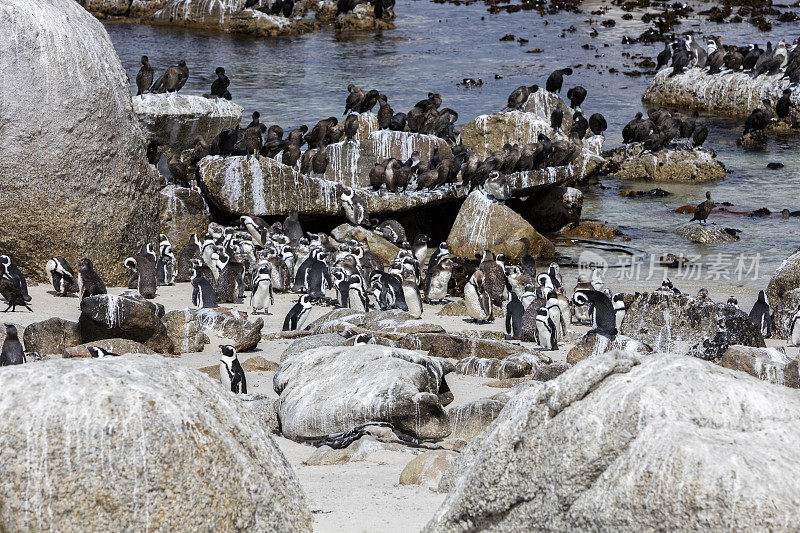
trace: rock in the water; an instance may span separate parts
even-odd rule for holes
[[[652,351],[648,346],[634,339],[620,335],[615,335],[612,339],[595,333],[589,333],[567,353],[566,363],[574,365],[586,358],[595,356],[599,356],[615,350],[630,351],[641,353],[648,353]]]
[[[107,283],[118,283],[126,279],[123,259],[138,252],[143,243],[154,240],[157,234],[158,184],[156,173],[147,165],[144,140],[134,116],[126,74],[103,26],[74,0],[17,0],[3,4],[0,22],[3,38],[0,48],[0,70],[6,80],[27,80],[22,82],[4,84],[0,91],[2,101],[3,149],[0,155],[0,211],[4,214],[0,232],[0,247],[29,278],[45,281],[44,264],[54,256],[65,256],[73,266],[82,257],[90,257],[96,269]]]
[[[747,116],[755,109],[762,106],[762,100],[767,97],[774,102],[781,96],[783,89],[790,88],[789,80],[780,76],[764,76],[752,77],[750,73],[742,72],[727,72],[723,75],[709,74],[706,69],[692,68],[675,76],[669,76],[672,68],[666,68],[659,72],[652,80],[643,97],[644,101],[656,107],[662,106],[671,106],[703,109],[734,116]],[[800,116],[795,108],[791,107],[789,117],[795,123]],[[800,105],[797,89],[793,89],[791,99],[793,104]]]
[[[797,522],[800,466],[793,458],[794,444],[800,436],[800,396],[795,392],[692,358],[663,355],[641,356],[627,352],[613,352],[604,357],[587,359],[549,383],[521,392],[510,401],[487,431],[472,441],[445,474],[438,490],[451,492],[424,530],[428,533],[468,531],[590,530],[595,531],[658,531],[791,530]]]
[[[301,338],[296,340],[283,351],[280,358],[281,362],[294,355],[310,349],[328,346],[345,346],[347,339],[336,333],[322,333]]]
[[[66,348],[70,348],[81,344],[80,328],[77,323],[56,317],[28,325],[21,336],[26,352],[37,352],[41,354],[59,354]]]
[[[210,143],[223,130],[236,128],[241,122],[243,109],[240,105],[222,98],[206,98],[202,96],[176,93],[151,94],[147,93],[133,97],[133,105],[134,111],[144,131],[148,141],[155,140],[160,146],[167,146],[174,150],[181,150],[194,147],[194,138],[200,134]]]
[[[64,358],[88,358],[92,356],[87,347],[93,346],[118,355],[129,354],[156,354],[153,350],[147,346],[138,342],[132,340],[120,338],[107,339],[99,340],[63,349],[61,353]]]
[[[459,438],[470,441],[485,430],[497,417],[506,403],[490,398],[483,398],[478,400],[452,408],[448,411],[451,427],[450,438]]]
[[[162,7],[167,0],[78,0],[78,3],[93,15],[100,19],[111,17],[142,17],[150,15]]]
[[[709,224],[689,223],[676,229],[675,233],[688,241],[703,244],[715,244],[729,242],[735,242],[740,239],[738,235],[739,230],[731,228],[724,228],[713,223]]]
[[[178,353],[190,353],[203,351],[204,345],[208,343],[209,339],[205,332],[196,314],[189,309],[175,310],[166,313],[162,319],[162,322],[166,328],[167,334],[172,341]]]
[[[540,195],[534,195],[524,203],[520,212],[533,226],[538,232],[555,232],[570,224],[579,223],[582,210],[583,195],[580,190],[570,187],[555,187]]]
[[[372,231],[359,226],[354,226],[350,224],[343,224],[331,230],[331,236],[338,241],[342,242],[347,239],[351,239],[368,243],[371,251],[375,252],[387,265],[398,256],[399,249],[397,246]]]
[[[167,0],[163,8],[154,13],[149,20],[155,23],[173,26],[184,26],[198,28],[210,28],[232,33],[243,33],[269,37],[304,33],[319,28],[319,23],[312,19],[304,19],[304,4],[297,2],[291,18],[270,15],[255,9],[244,9],[245,0],[226,0],[221,2],[214,0]],[[299,18],[293,18],[296,12]]]
[[[718,361],[729,346],[738,344],[756,347],[764,347],[765,343],[760,331],[744,312],[729,305],[716,303],[683,295],[673,295],[654,292],[637,294],[626,313],[620,328],[620,333],[644,343],[657,352],[665,352],[690,355],[708,360]]]
[[[161,320],[164,311],[162,306],[146,300],[136,292],[127,292],[121,295],[104,294],[84,298],[80,303],[81,313],[79,323],[82,340],[87,343],[103,339],[122,338],[137,341],[162,354],[177,354],[175,346],[170,338],[164,325]]]
[[[197,372],[156,356],[132,355],[104,360],[55,360],[3,369],[0,379],[4,400],[0,405],[0,431],[2,435],[0,483],[5,487],[0,522],[5,531],[52,530],[118,530],[121,524],[133,530],[202,530],[221,522],[236,530],[285,531],[312,531],[312,516],[291,467],[254,410],[244,408],[237,397]]]
[[[470,194],[460,209],[447,240],[451,253],[454,257],[474,259],[476,254],[482,254],[484,250],[492,250],[495,254],[504,253],[512,260],[518,260],[523,252],[523,245],[519,240],[526,236],[531,242],[530,254],[536,257],[551,257],[555,250],[554,244],[541,235],[521,216],[505,205],[491,201],[483,192],[476,190]]]
[[[567,228],[562,232],[564,236],[571,237],[588,238],[614,241],[618,238],[623,241],[629,241],[630,237],[626,236],[620,230],[613,226],[608,226],[599,221],[593,220],[591,221],[585,221],[572,227]]]
[[[395,28],[394,20],[376,18],[374,12],[374,8],[371,4],[365,3],[361,3],[351,10],[338,16],[334,22],[334,27],[337,32],[348,32],[368,30],[386,30]]]
[[[771,348],[757,348],[746,346],[735,345],[728,348],[723,355],[719,365],[727,368],[745,372],[759,379],[775,384],[783,385],[793,388],[800,388],[800,381],[798,377],[798,364],[797,359],[789,358],[783,349]]]
[[[718,160],[713,152],[703,148],[691,148],[684,146],[663,149],[656,152],[646,151],[641,143],[631,143],[614,150],[607,158],[608,162],[606,169],[619,179],[639,179],[662,182],[704,182],[720,180],[724,178],[727,172],[725,166]]]
[[[444,381],[444,375],[454,370],[453,365],[445,360],[426,357],[411,351],[372,345],[351,347],[323,347],[304,351],[287,358],[281,363],[274,377],[274,389],[280,395],[278,412],[283,434],[289,438],[316,437],[343,432],[365,422],[387,422],[392,424],[396,431],[424,439],[437,439],[446,437],[450,431],[449,421],[439,396],[449,392]]]
[[[256,348],[261,339],[261,331],[264,325],[263,318],[259,317],[253,320],[248,320],[245,313],[227,308],[221,307],[215,309],[207,308],[199,309],[189,308],[185,310],[179,311],[187,316],[198,320],[202,329],[229,340],[238,352],[250,351]]]
[[[459,455],[455,452],[446,450],[437,450],[423,453],[411,460],[405,467],[401,473],[399,480],[399,485],[422,485],[434,487],[438,484],[443,474],[453,461]]]
[[[159,232],[167,235],[174,249],[174,253],[177,258],[183,248],[189,241],[192,234],[196,234],[201,242],[210,222],[208,207],[201,193],[194,189],[181,187],[170,184],[160,190],[160,202],[159,215],[160,227]]]
[[[773,313],[773,335],[780,339],[787,339],[790,332],[792,318],[800,307],[800,249],[781,263],[767,285],[766,294]]]

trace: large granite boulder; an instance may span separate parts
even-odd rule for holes
[[[631,351],[639,353],[648,353],[652,351],[648,346],[634,339],[620,335],[616,335],[612,338],[607,337],[596,333],[588,333],[567,353],[566,362],[571,365],[574,365],[586,358],[600,356],[612,351]]]
[[[321,333],[323,334],[310,335],[296,340],[283,351],[280,358],[281,362],[292,356],[311,349],[330,346],[345,346],[347,339],[337,333]]]
[[[551,257],[555,250],[554,244],[541,235],[521,216],[505,205],[492,201],[482,191],[476,190],[470,194],[460,209],[447,240],[452,255],[459,258],[474,259],[476,254],[480,254],[487,249],[492,250],[495,254],[504,253],[512,260],[518,260],[523,252],[523,245],[519,240],[527,236],[531,243],[530,253],[536,257]]]
[[[208,207],[201,193],[195,189],[180,187],[170,184],[160,190],[159,224],[159,232],[166,235],[173,247],[176,258],[179,256],[180,252],[189,241],[192,235],[196,233],[201,242],[210,222]]]
[[[130,292],[120,295],[105,294],[84,298],[80,303],[81,313],[78,322],[82,340],[87,343],[98,340],[116,338],[122,338],[137,341],[162,354],[176,354],[176,350],[161,319],[164,314],[163,306],[146,300],[137,293]]]
[[[783,348],[758,348],[735,345],[728,348],[723,355],[720,365],[726,368],[745,372],[759,379],[772,383],[794,388],[800,388],[800,376],[798,376],[798,358],[789,358]]]
[[[275,392],[279,394],[278,414],[283,434],[289,438],[315,437],[347,431],[366,422],[390,422],[396,431],[424,439],[437,439],[446,437],[450,432],[450,425],[442,399],[452,396],[444,380],[444,375],[454,370],[452,364],[445,360],[430,358],[408,350],[372,345],[321,347],[294,354],[282,361],[273,379]]]
[[[131,0],[77,0],[79,4],[92,14],[98,18],[121,16],[127,16],[130,10]]]
[[[689,355],[718,362],[730,345],[743,345],[757,347],[764,347],[765,343],[760,331],[745,313],[733,306],[703,300],[685,295],[675,295],[657,292],[637,294],[628,309],[620,327],[620,333],[644,343],[657,352],[666,352]]]
[[[26,327],[22,336],[23,343],[27,352],[37,352],[41,354],[60,354],[64,349],[79,345],[82,341],[78,323],[55,317],[42,321],[33,323]]]
[[[0,485],[4,486],[0,526],[5,531],[59,530],[68,531],[109,531],[121,529],[162,531],[205,530],[225,524],[232,530],[277,531],[312,531],[312,517],[296,476],[255,409],[243,408],[241,400],[198,372],[157,356],[129,355],[118,358],[99,360],[55,360],[3,369],[0,379],[4,400],[0,405],[0,432],[3,436],[0,458],[4,466],[0,474]]]
[[[494,420],[498,417],[506,402],[490,398],[483,398],[481,399],[454,407],[448,410],[451,427],[451,431],[450,438],[458,438],[470,441],[487,429]]]
[[[221,131],[239,126],[242,116],[243,108],[234,102],[220,98],[208,98],[197,95],[187,95],[179,93],[149,94],[137,95],[132,98],[134,111],[144,131],[148,141],[154,140],[160,145],[169,147],[175,151],[194,147],[194,138],[200,134],[210,143]]]
[[[354,226],[350,224],[343,224],[331,230],[331,236],[336,240],[340,242],[350,239],[362,242],[367,242],[371,251],[379,255],[384,262],[388,264],[397,257],[399,251],[399,247],[389,241],[382,236],[377,234],[373,231],[359,226]]]
[[[392,18],[379,18],[375,17],[373,4],[365,3],[361,3],[354,7],[351,11],[338,15],[334,22],[334,27],[337,32],[372,31],[394,29],[395,25]]]
[[[780,339],[787,339],[791,326],[791,320],[800,307],[800,249],[781,263],[767,285],[766,294],[773,313],[773,323],[774,329],[773,334]]]
[[[645,149],[641,143],[632,143],[623,146],[606,155],[607,162],[606,170],[619,179],[638,179],[661,182],[705,182],[721,180],[725,177],[727,171],[723,163],[716,159],[716,155],[712,151],[702,148],[691,148],[687,146],[678,146],[667,148],[654,152]]]
[[[312,19],[303,19],[304,7],[301,2],[296,3],[291,18],[269,15],[256,9],[245,8],[246,0],[226,0],[221,2],[216,0],[167,0],[164,6],[147,19],[153,23],[174,26],[182,26],[198,28],[209,28],[234,33],[244,33],[269,37],[283,35],[295,35],[319,28],[319,23]]]
[[[679,227],[674,230],[677,235],[691,242],[702,244],[717,244],[731,242],[735,242],[740,239],[738,235],[739,231],[731,228],[727,228],[719,226],[713,223],[707,224],[694,223],[690,222]]]
[[[203,351],[205,344],[209,343],[209,339],[204,330],[203,325],[196,314],[193,309],[185,309],[181,310],[175,310],[165,313],[162,319],[162,322],[166,328],[167,334],[172,341],[178,353],[190,353]]]
[[[580,220],[583,201],[583,193],[577,188],[557,186],[540,194],[531,196],[528,200],[524,202],[519,210],[538,232],[556,232],[571,224],[577,224]]]
[[[794,458],[794,444],[800,436],[800,394],[697,359],[667,355],[639,356],[629,352],[613,352],[604,357],[587,359],[552,381],[517,393],[489,428],[468,445],[442,479],[439,489],[450,493],[423,531],[431,532],[548,530],[555,531],[747,531],[766,530],[791,531],[800,517],[796,503],[800,498],[800,465]]]
[[[43,267],[52,256],[64,256],[74,265],[79,259],[89,256],[106,283],[119,283],[125,279],[123,259],[138,252],[143,243],[154,240],[157,234],[158,182],[145,157],[145,142],[133,112],[126,74],[103,26],[74,0],[17,0],[0,3],[0,28],[4,37],[0,46],[0,69],[5,79],[18,81],[0,86],[0,122],[3,126],[3,148],[0,152],[0,211],[4,214],[0,231],[0,249],[12,258],[26,276],[42,281],[47,279]]]
[[[644,101],[654,106],[672,106],[697,108],[735,116],[747,116],[755,109],[762,106],[762,100],[767,97],[774,103],[781,97],[783,89],[788,88],[792,89],[791,100],[796,105],[800,105],[797,88],[792,88],[788,78],[783,78],[779,75],[752,77],[750,73],[742,72],[727,72],[722,75],[717,74],[709,75],[706,69],[692,68],[675,76],[669,76],[672,68],[665,68],[654,77],[643,96]],[[800,117],[795,107],[790,109],[790,119],[795,123]]]
[[[179,325],[183,320],[185,329],[189,323],[196,320],[203,331],[211,332],[217,336],[227,339],[239,352],[253,351],[261,340],[261,334],[264,324],[263,318],[259,317],[249,321],[246,313],[228,308],[220,307],[218,308],[203,308],[199,309],[189,308],[183,310],[173,311],[174,315],[172,319],[175,326]]]

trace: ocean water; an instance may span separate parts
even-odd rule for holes
[[[233,100],[245,107],[245,117],[258,110],[266,124],[276,123],[287,129],[342,113],[349,83],[386,93],[395,112],[407,111],[430,91],[441,93],[444,106],[458,111],[460,125],[480,114],[500,111],[514,87],[544,82],[551,70],[571,66],[576,72],[565,79],[563,92],[580,83],[589,93],[582,107],[588,113],[601,112],[609,123],[604,149],[613,148],[621,143],[621,129],[643,106],[641,99],[651,76],[627,76],[644,57],[655,58],[662,45],[622,45],[623,35],[636,36],[646,28],[635,11],[633,21],[620,20],[621,11],[607,2],[584,2],[582,14],[563,13],[545,18],[534,12],[488,14],[485,4],[439,4],[424,0],[397,0],[397,30],[341,36],[329,29],[297,37],[271,39],[202,31],[112,23],[107,28],[134,88],[140,55],[147,54],[157,72],[185,58],[191,73],[184,92],[200,94],[209,90],[215,67],[223,65],[232,81]],[[603,220],[623,230],[641,261],[669,252],[691,257],[718,276],[724,262],[732,282],[749,289],[762,288],[778,264],[800,246],[800,218],[780,219],[780,209],[800,210],[800,159],[796,155],[799,136],[772,140],[765,151],[744,151],[734,144],[742,123],[719,117],[702,116],[711,129],[705,146],[715,150],[730,172],[724,181],[707,184],[671,184],[603,179],[602,186],[585,188],[583,217]],[[730,210],[745,213],[766,206],[774,216],[754,218],[741,214],[713,214],[713,222],[742,230],[740,242],[711,246],[691,245],[672,232],[691,217],[673,212],[679,206],[699,203],[708,189],[716,201],[735,204]],[[748,23],[717,25],[695,18],[684,22],[675,29],[723,36],[724,42],[763,42],[783,37],[790,40],[800,33],[799,23],[776,23],[766,35]],[[666,198],[620,198],[620,189],[644,190],[659,187],[673,193]],[[628,255],[597,250],[610,265],[627,260]],[[559,247],[559,252],[577,259],[586,247]],[[482,87],[466,88],[457,84],[467,77],[484,80]],[[735,267],[755,263],[758,271],[739,276]],[[529,40],[522,45],[515,41],[499,41],[506,33]],[[614,28],[603,28],[599,22],[612,17],[617,21]],[[780,170],[766,170],[767,163],[775,161],[786,165]],[[608,10],[602,17],[588,14],[597,9]],[[593,27],[600,33],[593,39],[589,33]]]

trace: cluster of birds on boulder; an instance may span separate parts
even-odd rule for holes
[[[669,146],[674,140],[682,138],[689,139],[694,147],[700,147],[706,141],[708,134],[708,127],[704,124],[697,124],[699,115],[696,110],[689,116],[681,116],[662,107],[662,108],[650,110],[647,118],[643,118],[643,112],[638,112],[633,119],[624,126],[622,132],[623,143],[642,143],[644,149],[655,152]]]

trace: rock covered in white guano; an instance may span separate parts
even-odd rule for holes
[[[449,421],[441,398],[448,396],[452,399],[443,376],[454,370],[448,361],[420,355],[412,351],[375,345],[322,347],[304,351],[290,356],[282,361],[274,377],[274,389],[279,395],[278,413],[283,434],[289,438],[317,437],[346,431],[366,422],[390,422],[396,431],[424,439],[437,439],[446,437],[450,431]]]
[[[451,431],[450,438],[460,438],[469,441],[481,433],[498,417],[506,402],[490,398],[484,398],[454,407],[448,410],[451,427]]]
[[[723,355],[720,365],[726,368],[745,372],[757,378],[768,382],[793,388],[800,388],[800,381],[798,377],[798,360],[788,356],[783,348],[758,348],[746,346],[735,345],[729,347]]]
[[[615,335],[611,338],[595,333],[588,333],[568,352],[566,360],[570,365],[574,365],[586,358],[599,356],[612,351],[631,351],[641,353],[648,353],[652,351],[648,346],[634,339],[621,335]]]
[[[225,523],[230,530],[276,531],[312,531],[312,517],[299,484],[289,464],[274,441],[267,426],[253,409],[244,408],[238,398],[199,372],[157,356],[127,355],[103,360],[52,360],[37,364],[3,368],[0,378],[4,401],[0,403],[0,431],[2,435],[0,483],[4,487],[0,526],[5,531],[112,531],[124,527],[133,530],[169,531],[214,529]]]
[[[310,349],[328,346],[345,346],[347,339],[337,333],[321,333],[323,334],[310,335],[296,340],[283,351],[280,358],[281,362],[294,355]]]
[[[444,476],[438,489],[450,493],[424,530],[428,533],[470,531],[590,530],[595,531],[793,531],[800,516],[798,509],[800,464],[794,459],[794,444],[800,436],[800,395],[797,391],[775,386],[697,359],[667,355],[639,356],[629,352],[613,352],[604,357],[587,359],[552,381],[516,394],[488,429],[469,444]]]
[[[197,320],[202,330],[213,333],[217,336],[227,339],[240,352],[252,351],[261,340],[261,333],[264,323],[263,318],[259,317],[248,321],[247,313],[224,307],[217,308],[203,308],[199,309],[191,308],[176,311],[172,313],[181,313],[175,319],[182,317],[187,322]]]
[[[336,17],[334,21],[334,27],[337,32],[346,32],[370,30],[370,31],[395,29],[395,25],[393,21],[394,17],[388,18],[376,18],[374,12],[374,5],[367,3],[360,3],[351,10]]]
[[[675,229],[675,233],[679,236],[691,242],[702,244],[715,244],[731,242],[735,242],[740,239],[738,235],[739,230],[719,226],[714,223],[706,224],[702,224],[695,222],[690,222]]]
[[[719,113],[735,116],[747,116],[756,108],[763,107],[762,100],[768,97],[774,104],[780,98],[785,88],[792,88],[792,102],[796,105],[800,105],[800,93],[797,88],[790,87],[790,81],[779,74],[768,76],[763,75],[753,78],[749,73],[727,71],[721,74],[708,74],[706,69],[690,68],[681,74],[670,76],[672,68],[665,68],[655,75],[642,99],[653,106],[672,106],[698,108]],[[794,123],[800,117],[796,108],[792,108],[789,115]]]
[[[354,226],[348,223],[335,227],[331,232],[331,236],[340,243],[350,239],[368,243],[370,250],[376,253],[387,265],[396,258],[400,248],[383,237],[383,236],[361,226]]]
[[[685,295],[677,295],[658,292],[637,294],[628,309],[620,327],[620,333],[646,344],[655,351],[690,355],[717,362],[730,345],[743,345],[757,347],[764,347],[765,343],[760,331],[744,312],[730,305],[703,300]]]
[[[0,247],[28,277],[45,280],[44,264],[53,256],[64,256],[74,265],[79,258],[91,257],[96,269],[107,283],[122,282],[125,277],[124,258],[138,252],[143,243],[154,240],[157,234],[158,178],[147,164],[144,140],[133,112],[126,74],[103,26],[74,0],[17,0],[0,2],[0,28],[4,37],[0,46],[0,69],[6,82],[0,86],[0,122],[3,126],[3,149],[0,153],[0,212],[4,213],[0,231]]]
[[[160,190],[159,221],[160,225],[159,232],[166,235],[173,247],[176,258],[194,233],[201,242],[210,222],[210,216],[208,207],[202,194],[196,188],[187,188],[169,184]]]
[[[175,310],[165,313],[162,322],[166,328],[167,334],[172,341],[178,353],[190,353],[203,351],[204,345],[209,343],[209,339],[204,330],[198,316],[189,309]]]
[[[523,245],[519,240],[527,237],[531,243],[530,253],[535,257],[551,257],[555,250],[554,244],[538,233],[522,216],[503,204],[491,200],[480,190],[471,192],[461,207],[447,239],[451,253],[454,257],[473,259],[476,254],[482,254],[484,250],[492,250],[495,254],[503,253],[513,260],[518,260],[523,252]]]
[[[721,180],[725,177],[727,171],[723,163],[719,161],[713,151],[700,147],[691,147],[687,145],[676,145],[656,151],[645,150],[641,143],[631,143],[617,148],[605,156],[607,161],[605,170],[620,179],[640,179],[661,182],[705,182]]]
[[[195,137],[200,134],[210,143],[223,130],[236,128],[241,122],[243,108],[234,102],[221,98],[207,98],[202,96],[177,93],[147,94],[133,96],[133,108],[149,142],[154,139],[160,145],[170,147],[176,151],[193,147]]]
[[[270,15],[256,9],[245,8],[246,0],[167,0],[164,6],[147,19],[158,24],[214,29],[234,33],[244,33],[263,36],[294,35],[319,28],[319,23],[313,19],[287,18],[281,15]],[[296,3],[298,14],[304,11],[302,3]]]
[[[765,291],[773,313],[773,323],[774,329],[773,334],[779,339],[787,339],[790,332],[792,318],[800,308],[800,250],[798,250],[781,263],[770,280]]]

